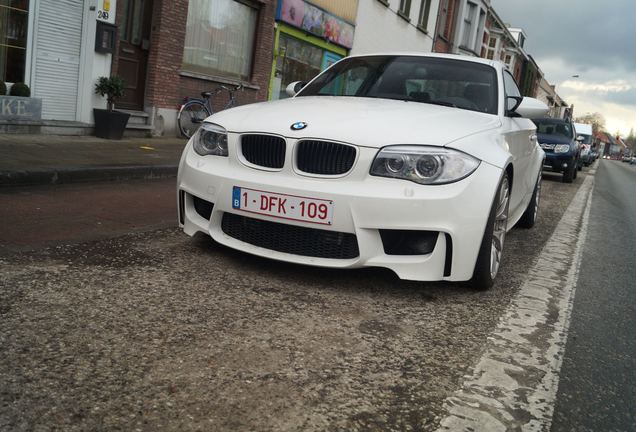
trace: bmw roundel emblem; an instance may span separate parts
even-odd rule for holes
[[[306,129],[305,128],[309,125],[305,122],[296,122],[291,125],[291,129],[295,131]]]

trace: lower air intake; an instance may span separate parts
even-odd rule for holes
[[[222,220],[222,229],[224,233],[236,239],[252,245],[280,252],[310,257],[337,259],[351,259],[359,256],[359,252],[356,235],[349,233],[337,232],[319,229],[302,227],[250,218],[230,213],[224,213]]]

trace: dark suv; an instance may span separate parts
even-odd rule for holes
[[[580,144],[576,140],[575,131],[572,123],[563,119],[549,118],[533,119],[533,121],[537,127],[537,137],[540,145],[547,155],[544,164],[544,168],[548,168],[555,172],[559,172],[563,173],[563,182],[570,183],[577,177],[577,168],[580,158]]]

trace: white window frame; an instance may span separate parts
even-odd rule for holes
[[[399,13],[407,17],[410,17],[411,4],[411,0],[400,0],[399,6],[398,9]]]

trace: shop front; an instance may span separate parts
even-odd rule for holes
[[[275,35],[274,56],[269,92],[269,100],[282,99],[288,97],[285,91],[288,84],[295,81],[309,81],[329,66],[347,55],[353,44],[354,24],[333,13],[302,0],[279,0],[276,18],[277,22]]]

